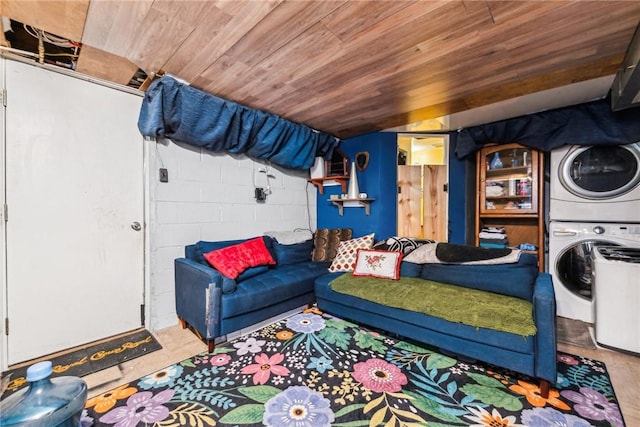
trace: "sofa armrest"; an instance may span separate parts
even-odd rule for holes
[[[176,314],[195,329],[206,339],[213,339],[219,335],[220,315],[220,303],[225,282],[231,280],[235,288],[235,281],[221,275],[217,270],[203,265],[193,260],[185,258],[179,258],[174,260]]]
[[[534,320],[537,328],[536,341],[536,373],[537,377],[548,380],[552,383],[556,382],[557,345],[556,336],[556,306],[555,295],[551,275],[547,273],[539,273],[535,281],[533,299]]]
[[[220,288],[223,294],[233,293],[236,289],[238,281],[225,276],[216,269],[210,266],[207,266],[188,258],[179,258],[175,261],[180,263],[182,268],[184,266],[183,273],[187,275],[195,275],[194,279],[197,280],[207,279],[207,283],[213,283],[216,287]]]

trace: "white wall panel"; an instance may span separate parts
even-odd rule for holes
[[[315,228],[316,199],[314,187],[306,183],[307,171],[289,171],[272,167],[269,172],[276,177],[270,180],[272,191],[265,203],[257,203],[254,197],[254,184],[266,185],[265,175],[258,172],[265,164],[245,157],[205,151],[163,140],[150,150],[149,164],[151,211],[150,244],[151,292],[150,329],[155,330],[176,324],[173,259],[184,255],[184,246],[200,240],[224,240],[246,238],[261,235],[268,231],[289,231],[298,228]],[[160,166],[168,169],[169,183],[160,183],[158,177]],[[306,212],[312,213],[311,222]],[[149,144],[157,144],[151,141],[145,141]]]

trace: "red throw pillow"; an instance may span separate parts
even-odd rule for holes
[[[239,244],[229,246],[209,252],[203,255],[208,262],[221,273],[226,276],[235,279],[244,271],[248,268],[263,265],[274,265],[276,263],[268,250],[262,237],[258,237]]]

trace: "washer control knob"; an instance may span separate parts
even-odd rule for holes
[[[594,232],[599,235],[604,233],[605,231],[604,227],[600,226],[595,226],[593,229]]]

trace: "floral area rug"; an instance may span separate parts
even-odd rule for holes
[[[434,351],[310,309],[230,342],[218,346],[213,354],[203,353],[88,400],[82,422],[83,426],[268,426],[281,427],[434,426],[541,426],[625,426],[605,365],[598,361],[562,353],[558,354],[558,381],[552,388],[549,398],[541,398],[536,380],[482,363],[457,360]]]

